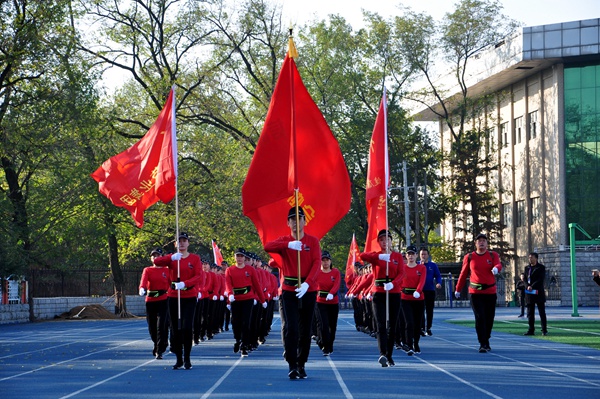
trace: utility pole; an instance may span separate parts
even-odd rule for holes
[[[403,161],[403,168],[402,166],[403,174],[404,198],[405,220],[405,228],[406,246],[411,245],[410,230],[410,226],[409,219],[410,221],[409,202],[408,194],[407,177],[407,166],[406,161]]]

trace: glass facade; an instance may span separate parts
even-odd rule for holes
[[[600,63],[599,65],[565,66],[564,75],[565,103],[565,160],[566,182],[566,223],[579,223],[592,237],[600,237]]]

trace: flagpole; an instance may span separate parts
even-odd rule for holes
[[[384,84],[383,91],[383,95],[384,125],[384,149],[385,147],[384,156],[384,170],[385,180],[384,184],[385,188],[385,211],[386,209],[385,217],[386,239],[387,240],[386,247],[386,253],[392,252],[388,245],[391,237],[389,235],[388,212],[388,202],[389,170],[387,135],[387,106],[386,89]],[[389,300],[389,290],[386,290],[386,325],[388,332],[390,327],[390,319],[389,315],[390,311]],[[389,283],[389,261],[386,261],[386,283]]]
[[[175,170],[175,197],[176,219],[176,231],[175,244],[177,252],[179,252],[179,215],[178,192],[178,172],[176,167]],[[175,86],[174,84],[172,87],[173,94],[172,99],[172,134],[176,139],[176,124],[175,117],[176,113]],[[177,294],[178,326],[178,330],[181,330],[182,326],[181,313],[181,291],[177,289]],[[178,158],[176,158],[178,151],[177,144],[177,140],[172,140],[173,146],[173,160],[175,166]],[[180,282],[180,259],[177,262],[177,282]]]

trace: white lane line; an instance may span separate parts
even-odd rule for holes
[[[328,357],[328,361],[330,366],[331,367],[342,390],[344,394],[347,399],[353,399],[353,395],[350,392],[346,385],[337,369],[337,368],[334,363],[330,357]]]
[[[128,370],[122,372],[106,379],[98,382],[85,388],[81,389],[70,394],[62,397],[59,399],[67,399],[94,388],[107,382],[134,371],[139,368],[156,361],[156,359],[153,359],[132,368]]]
[[[46,366],[44,366],[31,370],[21,373],[6,377],[0,379],[0,382],[8,380],[19,377],[25,375],[34,373],[42,370],[60,365],[66,363],[81,359],[100,353],[114,350],[117,348],[130,345],[139,342],[147,342],[147,339],[142,339],[133,341],[123,344],[115,346],[101,350],[96,351],[77,357],[69,359]]]
[[[244,357],[240,357],[223,375],[212,387],[201,396],[201,399],[207,399],[211,395],[213,391],[219,387],[226,378],[241,362],[243,358]]]

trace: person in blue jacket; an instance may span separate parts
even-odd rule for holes
[[[423,290],[425,301],[425,317],[422,318],[421,333],[422,336],[431,336],[433,332],[431,332],[434,308],[435,303],[436,291],[434,290],[441,288],[441,284],[442,280],[440,271],[436,263],[430,261],[428,247],[421,247],[419,255],[420,257],[420,262],[426,266],[427,273],[426,280]]]

